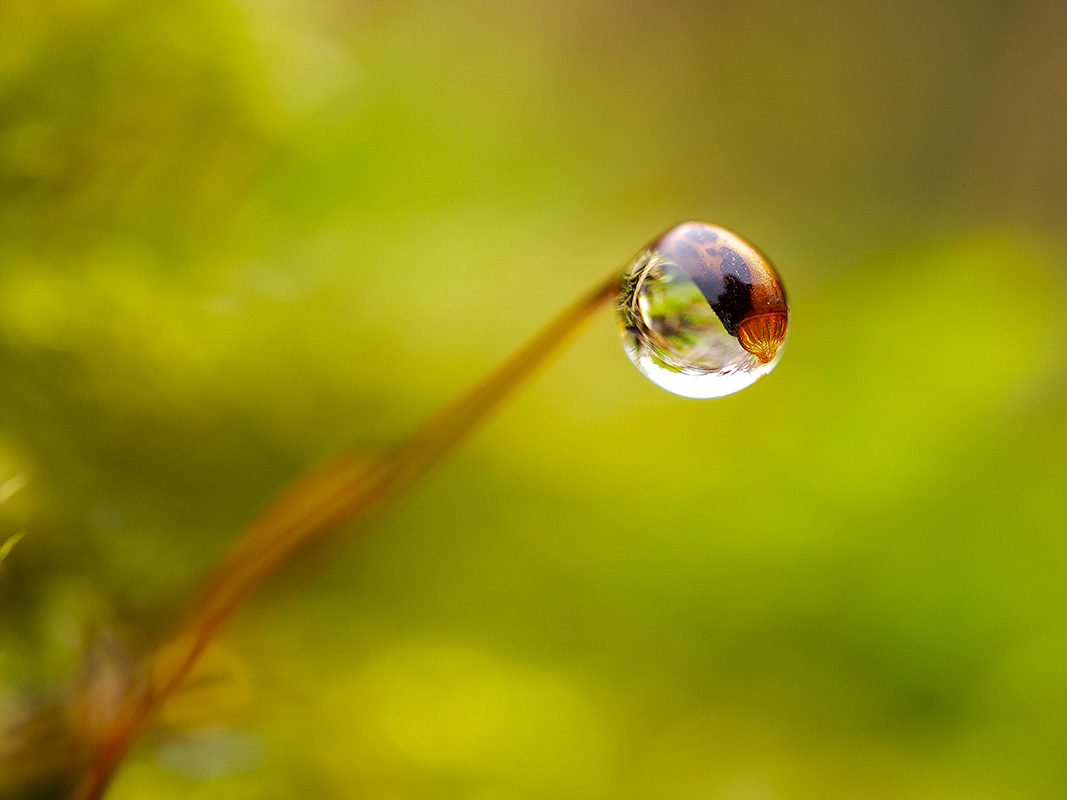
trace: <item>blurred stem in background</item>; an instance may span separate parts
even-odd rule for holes
[[[92,757],[52,735],[111,721],[139,674],[136,661],[178,628],[198,586],[263,503],[296,474],[351,445],[379,456],[594,280],[573,265],[619,263],[618,242],[686,216],[719,220],[750,234],[789,266],[789,290],[801,312],[772,385],[709,405],[677,400],[639,378],[609,336],[585,336],[493,425],[375,525],[376,535],[329,562],[297,593],[298,564],[277,572],[207,649],[107,790],[117,800],[211,797],[739,797],[1061,797],[1067,795],[1067,147],[1067,4],[1056,0],[763,3],[690,1],[525,3],[307,0],[152,3],[141,0],[4,0],[0,14],[0,483],[25,474],[28,484],[0,506],[0,542],[27,531],[0,566],[0,714],[34,718],[35,761],[8,759],[0,732],[0,786],[36,770],[69,778]],[[225,761],[227,743],[191,746],[210,727],[252,742],[260,759]]]
[[[355,455],[343,454],[308,473],[289,487],[254,520],[212,574],[177,633],[149,660],[146,679],[138,683],[100,742],[84,780],[75,793],[76,800],[94,800],[101,797],[127,751],[144,732],[165,702],[181,685],[205,647],[255,587],[303,546],[346,521],[363,522],[400,496],[511,395],[514,390],[564,344],[596,310],[617,296],[620,275],[614,274],[554,320],[478,386],[445,409],[369,469]]]

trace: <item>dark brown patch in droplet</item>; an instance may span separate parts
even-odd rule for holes
[[[739,324],[752,309],[751,276],[744,256],[721,241],[719,236],[706,225],[688,223],[677,227],[660,238],[653,246],[685,272],[699,289],[731,336],[736,336]]]

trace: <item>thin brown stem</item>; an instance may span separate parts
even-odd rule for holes
[[[146,678],[128,700],[98,746],[93,761],[73,796],[77,800],[99,800],[123,759],[169,697],[184,681],[200,654],[255,587],[303,546],[346,521],[365,521],[375,512],[383,509],[416,482],[496,409],[520,384],[555,354],[595,311],[616,295],[620,277],[616,273],[565,311],[479,385],[438,414],[368,469],[352,454],[343,454],[301,476],[254,519],[213,572],[175,634],[149,659]]]

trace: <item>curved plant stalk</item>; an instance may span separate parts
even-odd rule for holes
[[[25,535],[25,531],[19,531],[6,539],[0,546],[0,562],[1,564],[13,548]]]
[[[364,522],[410,488],[557,351],[597,309],[616,296],[621,276],[614,274],[564,312],[479,385],[446,408],[370,467],[353,453],[342,454],[305,474],[284,491],[255,518],[212,573],[175,634],[148,660],[145,677],[132,692],[101,739],[87,772],[73,795],[74,800],[99,800],[129,749],[145,731],[167,699],[181,686],[200,654],[255,587],[300,548],[344,522]]]

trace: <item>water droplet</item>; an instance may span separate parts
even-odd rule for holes
[[[736,234],[705,222],[685,222],[667,231],[636,255],[623,276],[616,313],[627,354],[640,371],[655,383],[672,392],[692,398],[720,397],[743,389],[774,368],[780,357],[788,323],[788,309],[783,287],[772,265],[754,246]]]

